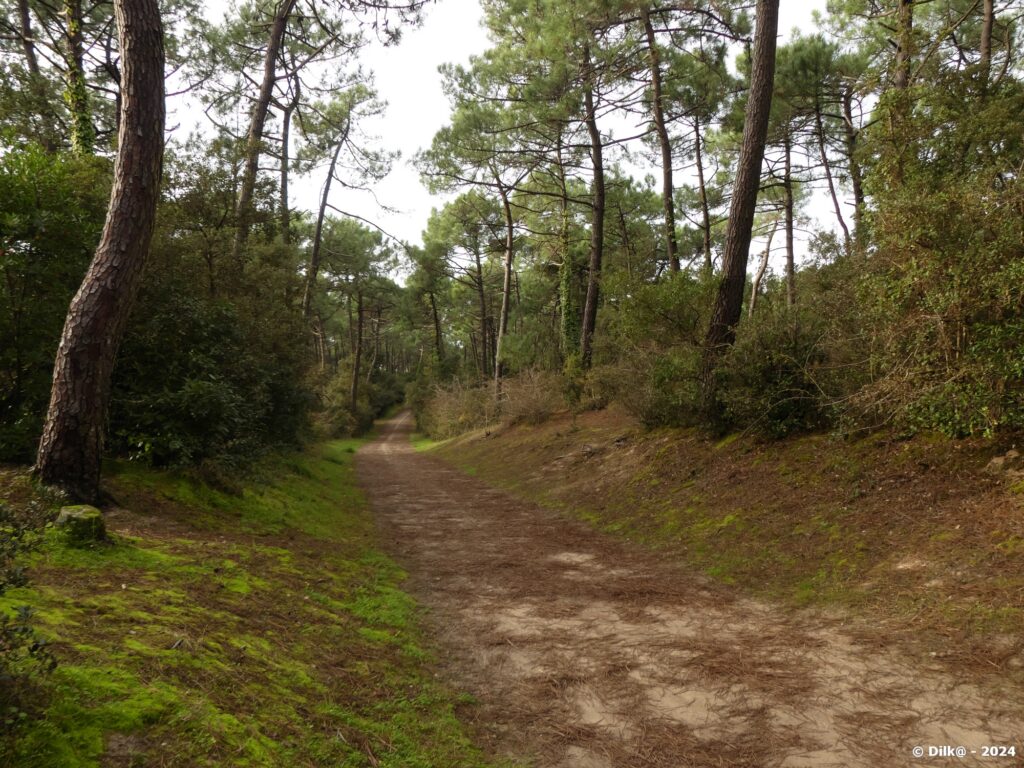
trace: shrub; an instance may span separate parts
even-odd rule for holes
[[[529,424],[540,424],[556,412],[567,407],[564,395],[566,383],[564,378],[556,374],[535,369],[528,369],[512,377],[508,377],[503,381],[502,390],[503,397],[500,405],[501,418],[508,424],[524,423]]]

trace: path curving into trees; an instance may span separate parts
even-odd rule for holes
[[[428,610],[427,624],[438,645],[443,677],[478,700],[468,711],[488,751],[542,768],[625,768],[635,766],[827,767],[845,768],[913,765],[912,748],[945,745],[980,750],[962,760],[926,757],[920,764],[1021,765],[1020,758],[981,759],[984,745],[1021,745],[1019,724],[1024,721],[1021,695],[992,690],[870,640],[841,618],[789,611],[737,595],[637,547],[500,492],[411,448],[412,419],[407,413],[385,423],[380,437],[360,451],[356,465],[391,552],[409,572],[409,589]]]

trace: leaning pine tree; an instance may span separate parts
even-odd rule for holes
[[[43,483],[61,488],[80,501],[93,502],[98,496],[105,423],[115,358],[140,284],[154,226],[162,166],[165,110],[163,31],[158,0],[113,0],[122,64],[118,146],[111,197],[101,240],[79,290],[71,302],[56,357],[50,402],[37,457],[36,474]]]
[[[743,135],[727,227],[721,277],[704,346],[701,376],[703,409],[709,422],[715,425],[720,419],[715,372],[720,355],[735,341],[735,327],[741,316],[748,257],[767,135],[774,82],[779,6],[779,0],[758,0],[756,8],[756,31],[751,61],[751,79]]]

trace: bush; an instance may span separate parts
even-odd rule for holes
[[[728,425],[753,431],[767,437],[776,438],[825,426],[829,418],[827,399],[817,379],[817,372],[828,359],[823,343],[826,336],[819,314],[797,308],[780,307],[771,311],[759,313],[754,321],[741,324],[735,343],[723,358],[717,372],[719,378],[718,393]]]
[[[504,422],[511,425],[519,423],[540,424],[558,411],[567,407],[564,395],[566,384],[564,377],[548,372],[532,369],[528,369],[512,377],[506,378],[502,384],[502,400],[500,406],[500,414]]]
[[[497,423],[498,411],[495,402],[493,388],[489,386],[466,386],[457,379],[447,387],[437,386],[429,397],[418,421],[425,433],[436,439],[447,439],[470,430]]]

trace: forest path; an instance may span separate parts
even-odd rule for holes
[[[511,497],[411,448],[411,417],[406,413],[383,424],[381,437],[360,450],[356,467],[384,534],[384,545],[409,572],[408,590],[428,609],[427,625],[441,650],[443,673],[452,684],[476,697],[478,726],[493,753],[542,768],[628,768],[643,766],[873,768],[918,765],[1024,765],[1020,757],[982,758],[985,745],[1014,745],[1019,755],[1024,747],[1022,696],[998,695],[942,669],[849,633],[838,618],[795,612],[738,596],[647,551]],[[966,747],[966,757],[912,757],[917,746]]]

